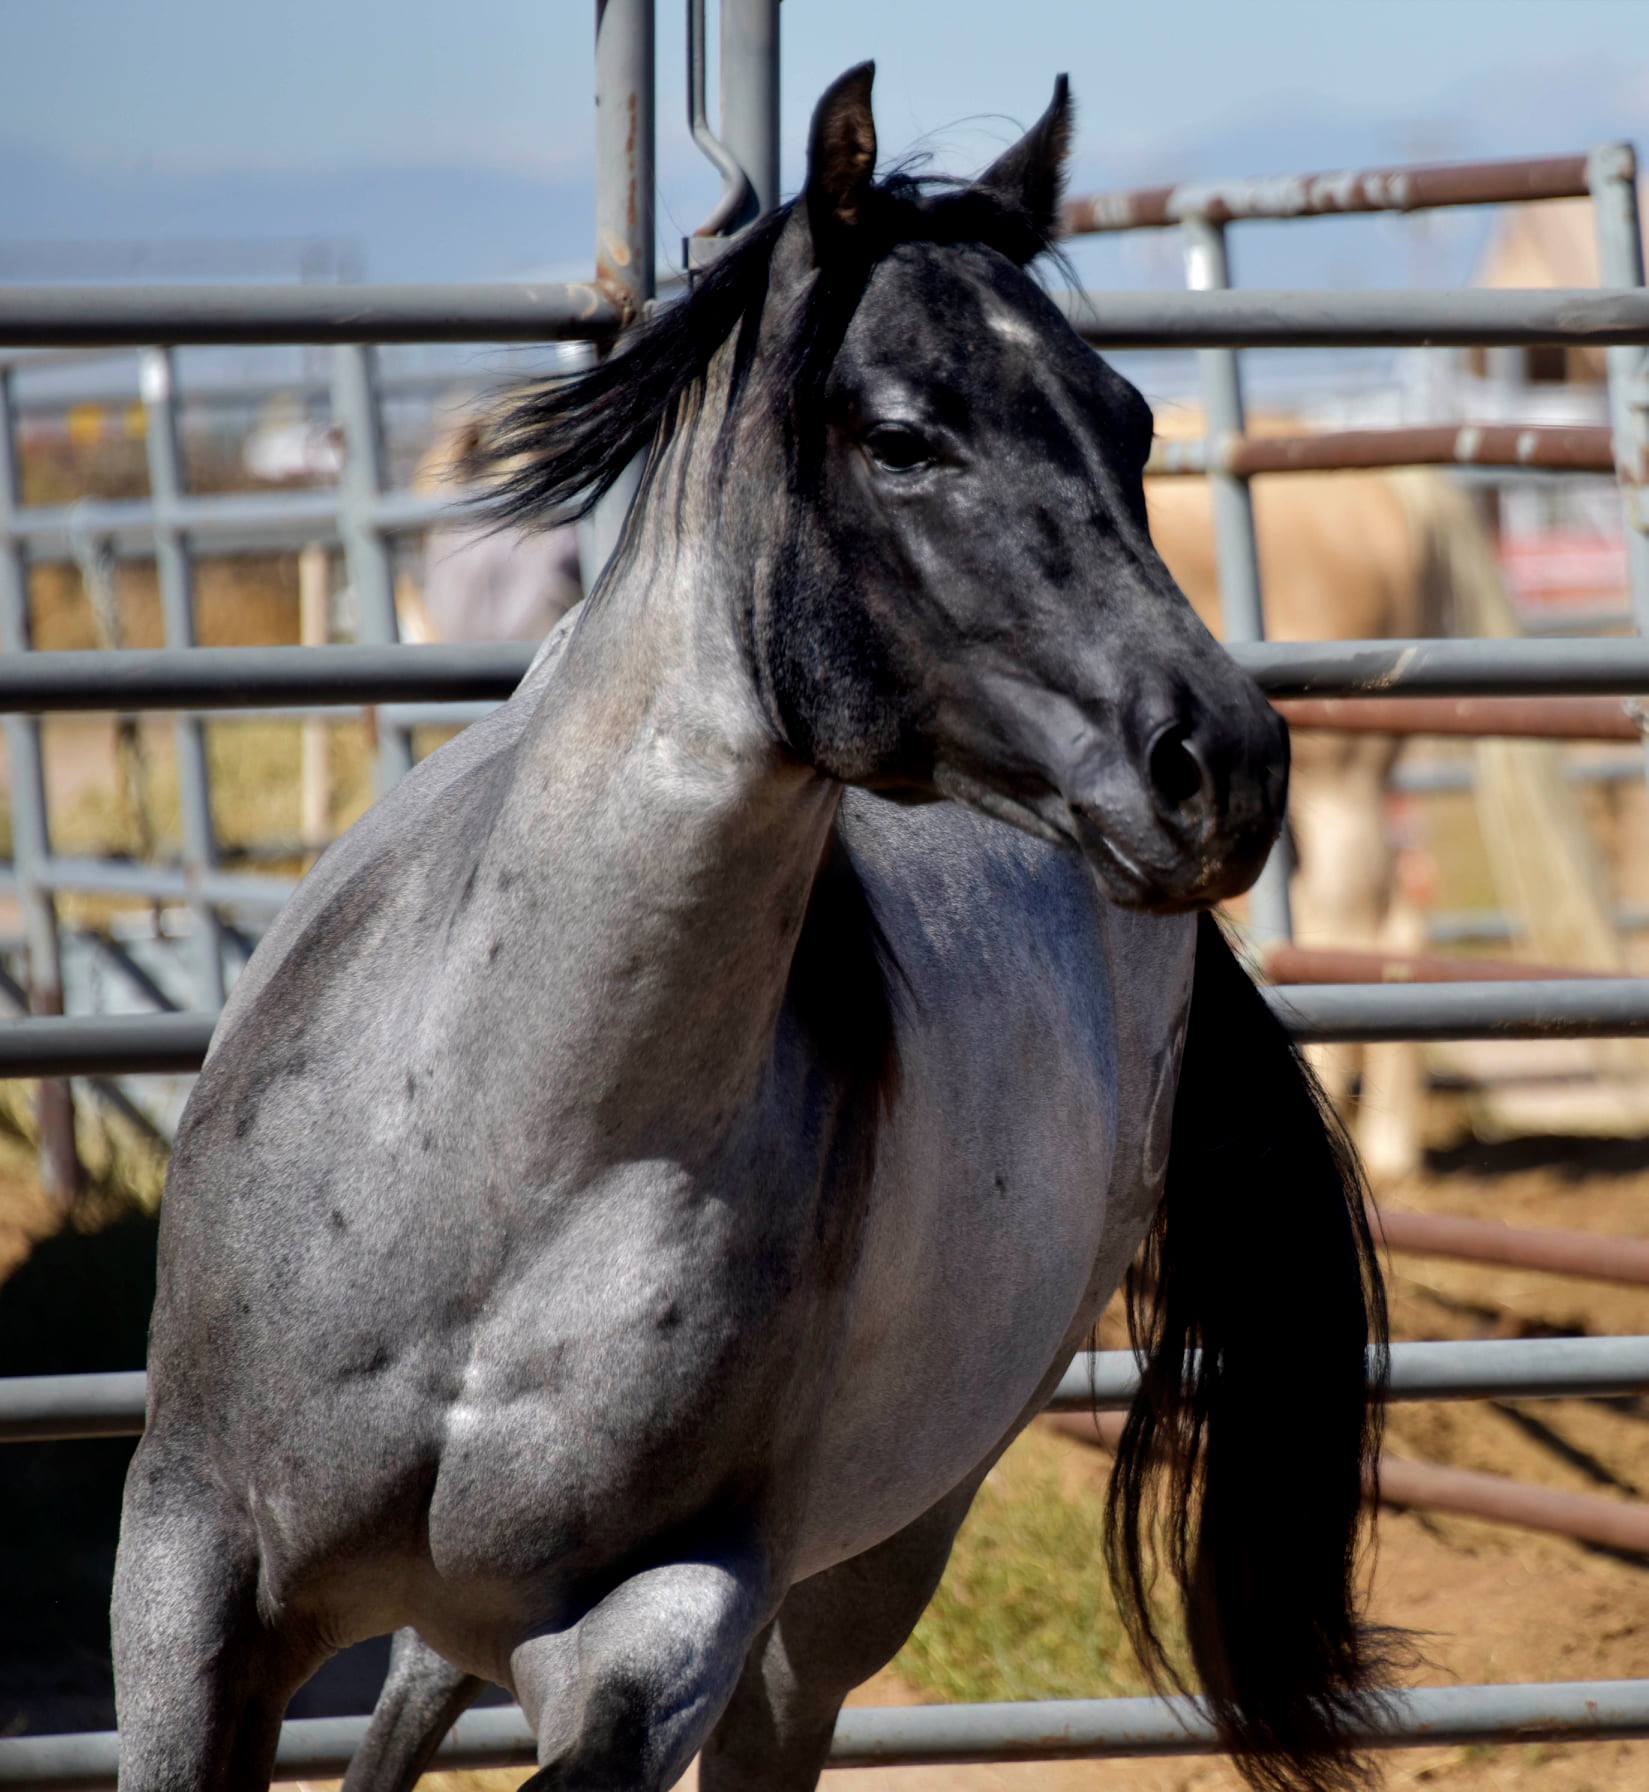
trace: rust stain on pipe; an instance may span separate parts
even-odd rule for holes
[[[625,151],[628,172],[627,205],[626,215],[629,239],[633,243],[638,233],[639,207],[637,153],[639,130],[638,114],[639,98],[632,92],[627,99],[627,133]]]

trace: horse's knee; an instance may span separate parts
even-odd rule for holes
[[[515,1689],[536,1730],[541,1766],[522,1792],[662,1792],[678,1779],[713,1727],[736,1684],[752,1641],[771,1616],[766,1578],[750,1559],[672,1564],[645,1571],[620,1584],[573,1628],[533,1636],[513,1651],[511,1665]]]
[[[884,1667],[905,1643],[939,1584],[955,1536],[975,1492],[977,1476],[960,1485],[915,1522],[860,1557],[850,1559],[791,1587],[772,1626],[750,1651],[737,1689],[701,1753],[699,1792],[812,1792],[827,1762],[838,1713],[848,1693]]]

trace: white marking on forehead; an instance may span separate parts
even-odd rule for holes
[[[1034,345],[1037,333],[1033,325],[1022,316],[1010,309],[991,307],[987,313],[986,323],[992,332],[1007,341],[1027,347]]]

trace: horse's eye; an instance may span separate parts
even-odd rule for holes
[[[882,423],[873,427],[865,438],[865,445],[877,465],[888,472],[903,473],[918,470],[931,464],[935,457],[931,445],[916,429],[904,424]]]

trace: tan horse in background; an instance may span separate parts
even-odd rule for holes
[[[1275,640],[1411,637],[1445,633],[1452,618],[1432,535],[1449,505],[1416,503],[1416,480],[1442,487],[1440,479],[1375,473],[1275,476],[1253,484],[1267,632]],[[1297,865],[1291,888],[1295,937],[1300,944],[1409,952],[1424,945],[1423,919],[1398,887],[1398,859],[1387,820],[1385,795],[1403,742],[1391,736],[1296,733],[1290,811]],[[1417,1165],[1424,1070],[1418,1047],[1401,1044],[1318,1047],[1314,1054],[1329,1092],[1344,1112],[1359,1070],[1363,1094],[1354,1120],[1358,1143],[1374,1175],[1404,1174]],[[1175,477],[1149,480],[1147,492],[1153,538],[1168,567],[1205,622],[1222,633],[1210,487],[1201,478]],[[1477,526],[1468,513],[1452,526]]]
[[[1521,633],[1488,533],[1467,494],[1443,472],[1416,470],[1267,476],[1252,485],[1268,636],[1275,640],[1503,636]],[[1404,743],[1397,737],[1303,732],[1295,735],[1290,820],[1298,861],[1291,888],[1297,942],[1406,954],[1424,948],[1425,922],[1414,893],[1401,887],[1401,861],[1388,825],[1387,788]],[[1482,841],[1498,900],[1535,957],[1578,970],[1623,973],[1626,951],[1614,923],[1607,870],[1564,775],[1562,749],[1542,741],[1484,740],[1473,748],[1474,795]],[[1360,1149],[1377,1179],[1405,1175],[1420,1163],[1425,1068],[1420,1046],[1396,1043],[1313,1048],[1321,1075],[1343,1112],[1360,1070],[1362,1090],[1352,1122]],[[1147,487],[1153,537],[1168,566],[1200,614],[1218,633],[1221,619],[1210,494],[1206,480],[1154,478]],[[1540,1124],[1603,1132],[1640,1129],[1649,1117],[1649,1056],[1636,1041],[1574,1042],[1594,1085],[1588,1109],[1544,1110]],[[1515,1106],[1499,1095],[1479,1100],[1477,1118],[1501,1129],[1521,1130]],[[1201,433],[1197,419],[1170,414],[1163,433]],[[1275,416],[1250,425],[1260,435],[1300,427]]]

